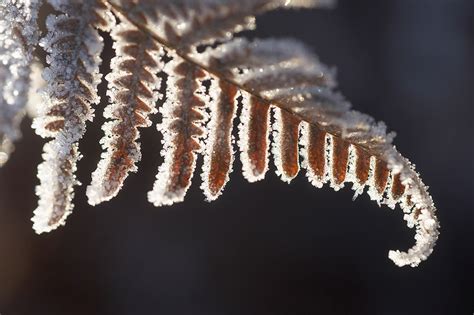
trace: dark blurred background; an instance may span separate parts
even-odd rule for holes
[[[40,161],[42,142],[29,128],[30,120],[23,123],[24,139],[18,146],[9,164],[0,170],[0,311],[1,315],[110,314],[214,315],[291,314],[472,314],[474,310],[474,246],[473,171],[474,39],[474,0],[340,0],[337,10],[325,11],[274,12],[259,18],[257,36],[291,36],[302,40],[312,47],[326,64],[336,66],[341,90],[357,109],[385,122],[398,135],[395,142],[399,150],[416,164],[438,207],[443,232],[432,256],[417,268],[398,268],[387,259],[388,249],[406,249],[412,245],[414,232],[405,226],[401,211],[378,207],[364,195],[353,202],[349,187],[337,193],[327,187],[318,190],[311,186],[302,174],[290,186],[280,182],[272,170],[263,183],[247,184],[242,177],[238,160],[224,195],[212,204],[203,201],[197,178],[185,202],[171,207],[155,208],[146,201],[146,192],[151,188],[158,165],[161,138],[153,127],[142,132],[143,160],[138,174],[131,175],[117,199],[94,208],[86,203],[84,191],[99,158],[103,102],[98,108],[96,124],[90,127],[81,148],[85,157],[80,163],[79,179],[85,184],[76,190],[76,207],[66,226],[48,235],[34,235],[30,220],[35,205],[36,166]]]

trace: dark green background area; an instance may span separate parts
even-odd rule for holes
[[[0,170],[0,314],[5,315],[80,315],[109,314],[214,315],[401,314],[405,315],[470,314],[474,313],[474,223],[473,190],[474,39],[474,1],[468,0],[340,0],[337,10],[323,11],[275,12],[258,18],[258,37],[294,37],[308,43],[326,64],[337,67],[340,89],[357,109],[385,122],[397,134],[396,147],[417,166],[435,201],[442,226],[439,242],[432,256],[418,268],[397,268],[387,257],[388,249],[406,249],[413,244],[413,231],[406,227],[399,209],[378,208],[365,194],[353,202],[349,187],[337,193],[326,187],[317,190],[307,182],[303,173],[290,185],[279,182],[272,167],[265,181],[254,184],[246,183],[240,172],[241,164],[236,160],[230,182],[222,196],[213,203],[204,202],[197,175],[185,202],[171,207],[155,208],[146,201],[146,192],[151,189],[160,162],[161,137],[153,126],[142,131],[143,158],[139,173],[131,175],[117,199],[93,208],[85,200],[85,188],[99,158],[103,102],[96,108],[96,122],[90,126],[81,147],[84,158],[80,161],[78,177],[84,184],[76,189],[75,208],[65,227],[46,235],[34,235],[30,220],[35,206],[36,165],[40,162],[43,141],[29,128],[30,120],[23,123],[24,137],[8,164]],[[111,43],[108,39],[104,55],[111,56]],[[101,83],[101,95],[105,95],[105,85]]]

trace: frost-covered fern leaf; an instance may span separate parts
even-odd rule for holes
[[[251,42],[244,39],[232,39],[232,32],[254,27],[252,14],[282,6],[317,6],[328,2],[306,1],[194,1],[165,2],[154,6],[147,2],[134,2],[114,0],[112,5],[140,28],[150,33],[166,49],[174,52],[173,62],[186,69],[198,67],[211,78],[208,106],[211,119],[202,131],[196,122],[173,116],[180,124],[187,123],[188,129],[196,132],[187,136],[188,141],[199,139],[201,134],[205,134],[205,147],[201,148],[196,140],[190,148],[186,142],[172,141],[169,146],[169,130],[165,130],[164,165],[160,169],[154,189],[149,194],[149,200],[157,206],[183,200],[194,166],[195,155],[189,152],[204,153],[203,190],[208,200],[217,198],[227,181],[233,164],[232,129],[239,95],[242,100],[239,134],[239,144],[244,176],[251,182],[263,179],[268,168],[269,134],[273,129],[272,151],[278,175],[288,183],[304,168],[310,182],[319,188],[326,183],[336,190],[351,182],[356,195],[363,193],[365,186],[371,198],[378,203],[394,207],[397,203],[403,209],[408,226],[416,228],[416,244],[406,252],[391,251],[389,256],[396,264],[416,266],[430,254],[438,236],[438,224],[433,203],[425,187],[409,162],[396,151],[392,144],[393,134],[387,134],[384,123],[377,123],[370,117],[350,109],[350,104],[339,94],[334,92],[335,82],[332,72],[319,62],[305,46],[292,40],[259,40]],[[198,96],[197,76],[169,72],[170,79],[188,81],[188,91],[182,91],[183,84],[174,89],[176,80],[169,83],[168,94],[177,101],[172,105],[166,105],[185,117],[183,113]],[[208,47],[201,53],[197,51],[198,46]],[[164,112],[164,119],[170,116],[168,107]],[[186,179],[181,185],[174,184],[181,178]],[[270,113],[273,112],[274,122],[270,123]],[[180,157],[175,152],[188,152]],[[184,155],[186,163],[178,162]],[[179,94],[189,96],[179,100]],[[203,121],[200,115],[196,120]]]
[[[35,230],[39,233],[49,231],[64,223],[72,208],[73,189],[77,182],[75,178],[76,164],[80,156],[78,149],[78,141],[84,134],[86,120],[92,120],[93,112],[91,105],[98,103],[97,86],[100,81],[101,76],[99,72],[100,56],[103,45],[97,29],[108,30],[113,20],[107,11],[106,5],[98,0],[73,1],[61,0],[50,0],[50,4],[62,14],[49,16],[46,21],[48,32],[46,36],[41,40],[40,45],[48,52],[47,61],[50,66],[44,70],[43,77],[48,82],[45,91],[46,104],[42,108],[43,112],[34,120],[33,125],[40,136],[54,138],[49,142],[45,144],[43,156],[44,162],[38,166],[38,177],[41,183],[35,190],[40,200],[33,219]]]
[[[203,70],[196,66],[182,60],[176,55],[175,59],[169,63],[169,76],[167,94],[167,99],[161,110],[163,117],[163,123],[157,127],[163,134],[163,145],[162,154],[165,160],[160,167],[152,190],[148,195],[149,201],[157,206],[164,205],[169,205],[183,200],[187,190],[189,188],[196,163],[196,153],[202,149],[199,141],[204,133],[201,125],[204,119],[204,114],[202,110],[205,104],[199,93],[199,80],[205,76]]]
[[[330,0],[132,0],[48,0],[61,15],[47,17],[48,34],[40,42],[48,54],[48,65],[43,75],[48,84],[45,90],[43,112],[32,124],[40,135],[53,138],[44,148],[44,161],[39,167],[40,184],[36,190],[40,200],[33,219],[35,230],[39,233],[52,230],[63,223],[72,209],[76,164],[79,158],[78,141],[84,134],[86,121],[93,118],[92,106],[100,101],[96,89],[100,79],[99,67],[102,42],[97,30],[109,31],[116,17],[120,22],[111,33],[116,55],[111,61],[111,73],[107,76],[109,104],[103,112],[107,121],[103,127],[105,135],[101,141],[104,151],[87,191],[90,204],[94,205],[111,199],[118,193],[130,172],[135,172],[140,158],[139,129],[150,126],[150,115],[160,112],[162,120],[157,126],[163,137],[161,154],[164,159],[148,198],[156,207],[183,201],[196,172],[197,159],[202,158],[201,186],[207,200],[214,200],[221,194],[229,179],[234,163],[234,139],[238,144],[244,177],[251,182],[262,180],[268,171],[271,153],[278,174],[284,182],[291,182],[303,169],[311,183],[318,188],[326,184],[337,190],[349,183],[357,196],[367,190],[368,195],[379,204],[385,204],[392,208],[398,204],[404,212],[409,227],[416,229],[416,244],[406,252],[390,251],[389,256],[396,264],[416,266],[430,255],[438,236],[438,224],[432,199],[411,164],[397,152],[384,124],[375,122],[371,117],[352,110],[350,105],[335,89],[336,84],[332,71],[319,62],[310,50],[299,42],[289,39],[248,40],[234,37],[235,33],[255,28],[255,14],[279,8],[329,7],[335,4]],[[239,123],[238,131],[233,128],[237,119]]]
[[[155,105],[158,95],[155,91],[159,83],[156,74],[161,67],[160,54],[163,50],[159,47],[151,37],[128,22],[124,21],[112,31],[112,37],[115,41],[116,56],[111,63],[112,72],[106,78],[109,83],[109,95],[112,102],[105,110],[104,116],[112,120],[104,125],[105,136],[101,142],[105,149],[97,169],[92,176],[92,182],[87,191],[89,202],[95,204],[109,199],[117,194],[129,172],[134,172],[138,169],[135,164],[141,159],[140,145],[136,142],[139,136],[137,127],[148,127],[151,123],[147,116],[155,111]]]
[[[33,51],[37,43],[38,37],[38,27],[36,22],[39,8],[41,1],[37,0],[4,0],[0,2],[0,167],[4,164],[8,158],[13,148],[13,142],[17,140],[20,136],[19,125],[24,114],[29,86],[30,67],[33,57]]]

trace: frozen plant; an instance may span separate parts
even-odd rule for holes
[[[44,145],[43,161],[38,168],[39,185],[36,190],[39,200],[33,219],[36,233],[48,232],[63,224],[73,209],[74,188],[78,183],[75,174],[80,155],[78,143],[85,133],[87,121],[94,119],[93,108],[100,100],[96,90],[102,75],[99,70],[103,40],[99,32],[110,32],[116,55],[110,61],[111,73],[106,76],[109,103],[104,111],[105,118],[102,156],[86,193],[91,206],[109,200],[118,194],[129,174],[137,171],[137,162],[141,160],[139,129],[151,126],[150,114],[160,113],[162,119],[157,128],[163,135],[162,155],[164,159],[147,199],[156,206],[168,205],[183,201],[195,172],[197,158],[203,156],[202,189],[207,200],[211,201],[219,197],[228,181],[234,163],[233,126],[235,119],[239,119],[238,144],[244,177],[250,182],[262,180],[267,172],[271,153],[278,174],[283,181],[290,182],[304,168],[309,182],[318,187],[328,184],[336,191],[350,182],[357,196],[366,190],[372,200],[392,208],[399,205],[410,228],[416,228],[415,245],[406,252],[390,251],[388,256],[399,266],[416,266],[431,254],[439,233],[435,207],[426,187],[408,160],[402,157],[392,144],[393,134],[387,132],[384,124],[352,109],[349,103],[337,92],[334,75],[306,46],[292,39],[247,40],[234,34],[255,28],[255,15],[274,9],[329,7],[335,4],[330,0],[47,0],[56,13],[46,17],[46,33],[39,41],[37,17],[42,0],[3,0],[0,7],[0,165],[7,160],[13,142],[19,138],[18,126],[28,99],[33,51],[38,45],[48,54],[42,75],[47,84],[41,91],[43,100],[32,126],[40,136],[52,139]]]

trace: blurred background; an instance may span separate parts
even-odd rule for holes
[[[270,13],[259,18],[257,36],[288,36],[298,38],[313,47],[323,62],[337,68],[341,90],[357,109],[385,122],[397,135],[395,142],[399,150],[417,166],[435,201],[442,226],[439,242],[432,256],[417,268],[398,268],[386,257],[389,249],[406,249],[412,245],[414,232],[406,227],[401,211],[378,207],[364,195],[352,202],[352,192],[348,187],[337,193],[328,187],[317,189],[310,185],[302,173],[290,186],[280,182],[272,170],[263,182],[247,184],[241,174],[239,161],[223,196],[213,203],[204,203],[197,177],[184,203],[157,209],[146,201],[146,193],[152,186],[157,168],[161,161],[159,154],[161,138],[154,127],[142,131],[143,158],[139,173],[130,176],[122,192],[112,201],[94,208],[85,201],[85,188],[99,158],[103,102],[97,107],[95,124],[90,126],[81,147],[84,158],[80,161],[78,177],[85,184],[76,190],[75,209],[66,226],[50,234],[38,236],[32,231],[30,219],[35,206],[36,165],[40,162],[43,141],[33,134],[28,120],[23,123],[24,137],[7,165],[0,170],[0,313],[4,315],[115,314],[269,315],[278,314],[472,314],[474,310],[474,228],[473,185],[474,25],[474,0],[340,0],[337,9]],[[112,49],[108,41],[106,55]]]

